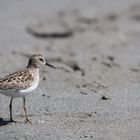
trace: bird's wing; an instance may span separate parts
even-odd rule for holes
[[[14,89],[16,90],[25,89],[31,86],[31,81],[32,83],[33,77],[31,73],[30,73],[28,69],[23,69],[25,70],[20,70],[15,72],[15,73],[10,74],[0,79],[0,90],[7,90]]]

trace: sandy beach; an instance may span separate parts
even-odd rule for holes
[[[13,117],[18,123],[9,123],[9,106],[10,98],[0,94],[0,140],[73,140],[139,140],[140,138],[140,59],[140,0],[61,0],[32,0],[28,1],[16,0],[9,1],[0,0],[0,73],[0,77],[13,72],[26,66],[30,55],[37,53],[42,53],[50,63],[58,67],[58,69],[52,69],[48,67],[40,67],[40,83],[37,89],[27,97],[27,109],[29,116],[33,124],[24,123],[24,113],[22,107],[22,99],[18,98],[13,100]]]

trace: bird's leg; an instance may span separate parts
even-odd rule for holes
[[[26,124],[27,122],[32,123],[28,118],[28,117],[25,104],[25,98],[23,98],[23,108],[25,113],[26,119]]]
[[[11,97],[10,104],[9,104],[10,116],[10,120],[11,122],[15,122],[12,117],[12,105],[13,97]]]

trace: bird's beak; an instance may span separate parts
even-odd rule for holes
[[[56,67],[46,62],[45,66],[46,65],[49,66],[53,68],[57,68]]]

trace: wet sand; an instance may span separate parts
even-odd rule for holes
[[[0,63],[0,77],[24,67],[26,67],[29,56],[35,53],[41,53],[47,58],[49,62],[57,66],[57,71],[48,67],[41,67],[40,72],[40,83],[38,88],[31,94],[27,98],[27,108],[29,116],[32,120],[32,124],[28,124],[24,123],[24,119],[22,107],[22,99],[14,99],[13,104],[13,116],[17,123],[9,123],[9,104],[10,98],[0,95],[0,140],[29,140],[31,139],[36,140],[40,139],[55,140],[134,140],[139,140],[140,134],[140,70],[140,2],[137,0],[125,0],[121,1],[109,0],[99,1],[93,0],[57,0],[53,1],[49,0],[43,1],[32,0],[28,1],[15,0],[11,1],[6,0],[4,1],[0,0],[0,5]]]

